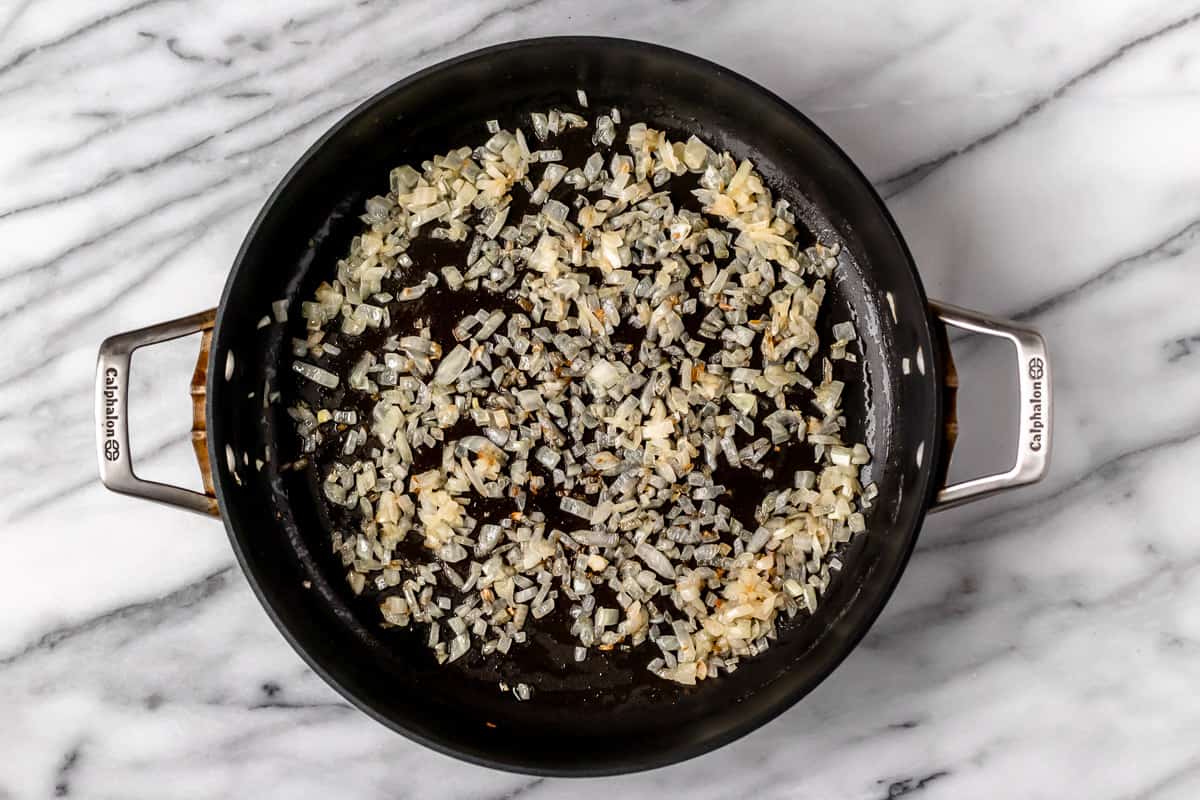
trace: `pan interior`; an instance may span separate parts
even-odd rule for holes
[[[931,490],[930,467],[940,455],[939,361],[923,293],[907,252],[875,193],[844,155],[803,117],[764,90],[714,65],[674,51],[619,40],[549,39],[492,48],[433,68],[401,82],[354,112],[312,149],[278,188],[249,234],[224,292],[213,352],[218,364],[233,350],[236,367],[230,380],[210,369],[208,424],[223,514],[239,559],[268,610],[305,659],[352,700],[385,722],[434,747],[489,765],[556,774],[594,774],[644,768],[694,755],[743,733],[809,692],[851,650],[890,594],[912,547]],[[528,111],[575,107],[577,87],[586,88],[592,111],[617,106],[625,118],[682,134],[695,133],[715,147],[752,160],[774,190],[806,209],[807,225],[824,241],[840,240],[845,250],[821,320],[826,335],[831,321],[854,317],[863,345],[857,376],[846,376],[848,436],[868,443],[875,458],[864,479],[877,482],[880,498],[868,514],[868,535],[856,537],[816,616],[785,623],[779,640],[763,656],[743,660],[737,672],[690,688],[662,682],[644,670],[651,651],[591,653],[584,664],[573,663],[570,642],[535,636],[514,658],[438,667],[424,645],[424,630],[381,630],[375,604],[352,596],[329,542],[330,527],[312,470],[279,471],[297,452],[291,423],[279,402],[264,409],[264,393],[279,387],[287,398],[294,379],[289,369],[291,336],[304,334],[298,313],[285,325],[256,326],[273,301],[288,297],[293,309],[327,278],[361,226],[358,217],[367,196],[386,193],[388,170],[485,137],[484,120],[528,127]],[[535,695],[522,704],[496,686],[498,681],[530,683]],[[224,444],[249,458],[234,481],[225,465]],[[903,375],[899,361],[921,352],[926,373]],[[275,456],[259,472],[252,465],[267,446]]]

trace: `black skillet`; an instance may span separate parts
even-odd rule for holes
[[[101,480],[115,490],[222,517],[245,575],[268,613],[305,661],[348,700],[382,723],[439,751],[486,766],[545,775],[603,775],[658,767],[704,753],[761,726],[805,696],[845,658],[875,620],[900,578],[926,512],[1037,480],[1046,469],[1049,446],[1049,368],[1041,337],[1027,329],[927,300],[911,256],[882,201],[850,159],[807,118],[765,89],[713,63],[681,52],[627,40],[571,37],[509,43],[468,54],[415,73],[363,103],[312,146],[275,190],[245,238],[217,309],[110,338],[102,345],[96,378]],[[816,615],[785,626],[778,643],[731,674],[688,688],[666,683],[644,671],[648,652],[604,654],[575,665],[567,637],[538,636],[506,664],[477,657],[442,669],[433,664],[418,632],[381,631],[376,609],[352,596],[328,543],[328,524],[311,470],[279,471],[296,444],[280,402],[263,409],[264,384],[287,391],[290,337],[301,329],[298,306],[346,250],[366,197],[387,191],[388,170],[481,138],[485,119],[528,125],[519,115],[552,107],[574,108],[577,88],[585,88],[593,110],[617,106],[627,121],[643,121],[683,137],[689,132],[754,163],[775,191],[802,207],[808,227],[825,241],[840,240],[845,250],[829,301],[841,319],[852,313],[864,342],[860,390],[845,401],[851,436],[868,441],[880,498],[868,514],[869,534],[856,538]],[[193,437],[206,479],[206,495],[140,479],[132,473],[127,426],[129,353],[136,347],[200,331],[206,335],[193,387],[196,409]],[[953,371],[945,342],[945,324],[1009,339],[1016,349],[1023,412],[1014,467],[1007,472],[948,487],[943,484],[953,428]],[[258,322],[280,297],[290,300],[291,323],[258,328]],[[523,703],[496,687],[499,681],[531,683],[534,698]],[[266,446],[276,455],[259,472],[254,463]]]

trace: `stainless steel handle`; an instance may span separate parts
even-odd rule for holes
[[[97,363],[96,382],[96,410],[98,459],[101,481],[108,488],[114,491],[182,508],[206,515],[218,515],[215,497],[180,487],[142,479],[135,474],[129,446],[128,419],[128,379],[132,352],[137,348],[178,338],[212,328],[215,318],[215,308],[204,312],[110,337],[101,344]]]
[[[1014,465],[1005,472],[988,475],[949,485],[939,490],[931,510],[942,510],[1011,488],[1035,482],[1041,479],[1047,471],[1051,447],[1052,409],[1051,371],[1044,339],[1035,331],[1014,323],[932,300],[929,306],[943,323],[970,332],[1007,339],[1016,347],[1020,404],[1017,451]]]

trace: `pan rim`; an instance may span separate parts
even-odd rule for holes
[[[882,612],[904,573],[937,490],[934,465],[941,463],[945,444],[941,421],[944,411],[941,393],[933,390],[934,420],[925,443],[932,451],[919,469],[923,500],[916,509],[908,541],[896,561],[893,574],[875,589],[875,600],[861,612],[861,623],[834,648],[831,658],[811,686],[792,689],[775,702],[724,727],[721,732],[689,744],[600,761],[554,765],[534,756],[523,760],[497,757],[419,732],[377,706],[373,700],[345,686],[296,636],[274,605],[247,556],[241,535],[233,525],[228,480],[217,455],[222,450],[215,438],[224,425],[214,415],[215,402],[210,402],[205,412],[208,431],[214,439],[209,455],[218,507],[239,567],[268,617],[308,667],[352,705],[386,727],[440,753],[480,766],[522,774],[549,777],[604,777],[655,769],[695,758],[730,743],[776,719],[829,677],[858,645]],[[607,36],[554,36],[519,39],[478,49],[438,62],[404,77],[366,99],[332,125],[297,159],[267,198],[244,237],[222,291],[215,322],[213,354],[217,352],[232,291],[250,249],[266,219],[297,176],[346,128],[372,111],[388,97],[440,71],[509,51],[553,45],[610,46],[651,53],[691,64],[739,84],[760,102],[772,104],[805,128],[843,162],[848,171],[860,182],[902,256],[925,314],[922,343],[936,356],[924,379],[936,386],[942,382],[943,359],[938,337],[932,334],[936,323],[914,259],[896,223],[879,194],[854,161],[812,120],[772,91],[734,71],[694,54],[650,42]],[[207,387],[210,400],[219,396],[221,385],[214,370],[209,370]]]

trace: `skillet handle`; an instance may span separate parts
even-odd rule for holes
[[[1036,331],[1017,324],[940,302],[930,301],[930,307],[938,319],[946,325],[975,333],[1007,339],[1015,346],[1020,407],[1016,458],[1012,467],[1005,472],[992,474],[945,486],[939,490],[931,510],[943,510],[1008,489],[1032,483],[1041,479],[1048,469],[1051,445],[1052,411],[1051,369],[1044,340]]]
[[[96,411],[98,460],[101,482],[110,490],[213,516],[220,516],[208,469],[207,448],[203,436],[204,381],[208,363],[208,348],[217,310],[211,309],[200,313],[110,337],[101,344],[96,371]],[[200,357],[193,380],[193,404],[199,413],[194,415],[193,441],[199,456],[203,447],[202,469],[206,494],[175,486],[142,479],[135,475],[129,445],[128,416],[128,378],[132,353],[137,348],[170,340],[195,333],[204,333]],[[197,399],[197,380],[200,387]]]

